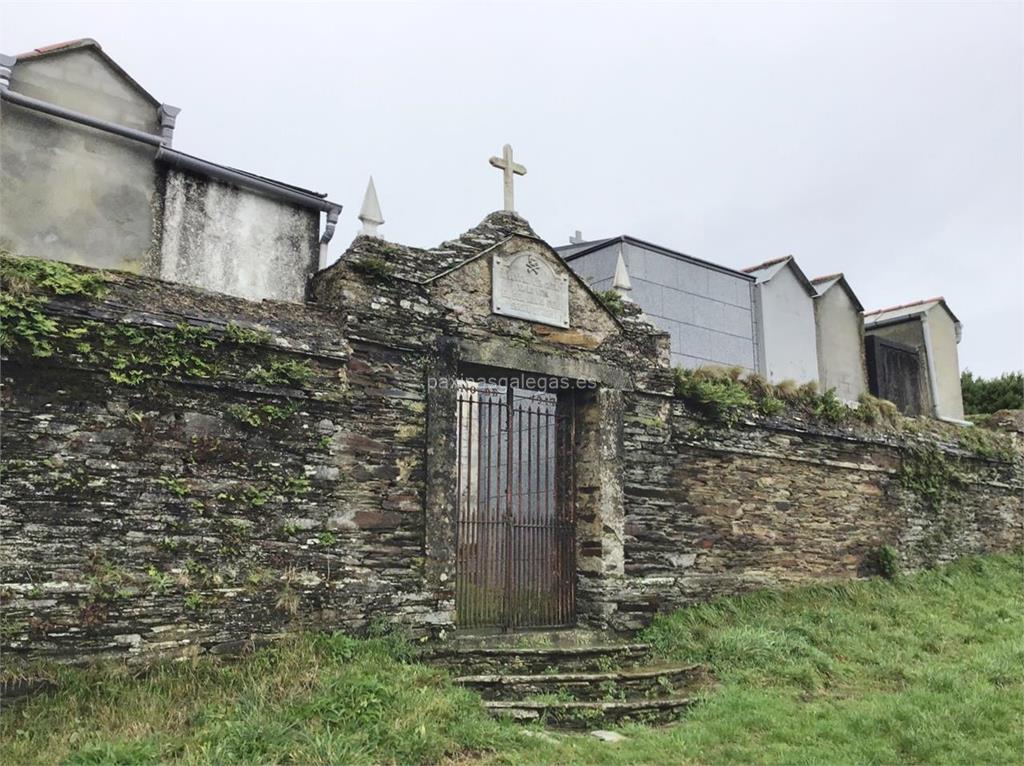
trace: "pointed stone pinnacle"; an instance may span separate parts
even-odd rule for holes
[[[612,288],[621,293],[631,290],[631,282],[622,253],[620,245]]]
[[[368,183],[361,209],[358,215],[358,219],[362,222],[361,234],[368,236],[377,236],[377,228],[384,222],[373,179],[371,175]]]

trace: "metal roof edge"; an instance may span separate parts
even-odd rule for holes
[[[629,235],[621,235],[596,242],[590,246],[563,258],[567,262],[606,247],[617,242],[634,244],[639,247],[689,263],[707,268],[722,273],[741,278],[749,282],[755,282],[756,278],[743,272],[693,256]]]

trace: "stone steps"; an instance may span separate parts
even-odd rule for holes
[[[424,660],[444,665],[460,674],[517,674],[540,673],[555,671],[599,671],[638,665],[650,660],[650,647],[645,643],[583,646],[566,646],[520,647],[502,646],[492,647],[482,646],[442,648],[425,655]]]
[[[696,703],[696,699],[691,697],[669,697],[654,699],[602,701],[490,700],[484,702],[485,708],[493,715],[511,718],[525,723],[539,721],[551,726],[565,728],[589,728],[623,722],[652,723],[664,723],[674,720],[689,707]]]
[[[597,728],[626,721],[657,723],[672,721],[696,701],[698,690],[710,683],[710,676],[703,667],[695,665],[652,665],[650,646],[642,643],[613,643],[603,636],[582,636],[578,631],[561,635],[514,634],[491,637],[468,637],[431,650],[420,658],[447,667],[455,676],[455,682],[480,694],[489,713],[525,722],[538,721],[555,728]]]
[[[541,695],[569,696],[578,701],[608,701],[616,699],[661,697],[696,687],[706,680],[706,674],[700,666],[687,665],[595,672],[546,673],[510,675],[483,674],[460,676],[455,679],[456,683],[476,691],[486,700],[504,700]]]

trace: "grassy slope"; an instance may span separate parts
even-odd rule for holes
[[[494,763],[671,763],[918,763],[1009,764],[1024,760],[1024,665],[1021,556],[977,558],[893,584],[881,581],[809,588],[722,600],[664,617],[648,633],[661,655],[711,665],[723,684],[680,724],[662,729],[626,728],[627,741],[612,746],[584,736],[565,736],[556,744],[525,736],[516,726],[486,720],[470,694],[451,687],[443,673],[404,662],[404,647],[388,640],[356,641],[342,637],[302,637],[235,664],[201,661],[160,666],[138,679],[121,670],[61,671],[62,691],[3,712],[0,718],[0,763],[131,763],[174,761],[189,763],[293,762],[298,763],[433,763],[446,758]]]

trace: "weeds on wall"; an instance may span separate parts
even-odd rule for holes
[[[900,485],[915,494],[934,510],[940,509],[945,502],[954,498],[964,483],[955,459],[932,443],[905,449],[898,475]]]
[[[814,382],[798,385],[791,381],[772,384],[759,374],[748,374],[741,368],[700,367],[695,369],[676,368],[675,373],[675,393],[700,415],[717,424],[731,426],[746,416],[758,413],[767,417],[773,417],[788,411],[796,411],[831,424],[840,424],[859,420],[857,410],[841,401],[831,389],[820,395]]]
[[[899,552],[892,546],[887,544],[878,547],[874,553],[875,564],[879,575],[888,580],[895,580],[899,578],[901,573],[901,561]]]
[[[958,434],[958,446],[967,451],[984,458],[1005,461],[1013,461],[1019,457],[1013,438],[1010,434],[1000,433],[977,425],[972,427],[961,428]]]
[[[264,364],[259,364],[249,370],[246,374],[246,379],[269,387],[283,386],[301,388],[308,384],[313,375],[313,371],[308,362],[294,359],[274,359]]]
[[[675,368],[675,393],[700,414],[711,422],[731,427],[755,407],[755,402],[746,387],[736,379],[728,375],[710,375],[705,372],[705,368],[690,370]]]
[[[243,366],[239,355],[245,348],[265,346],[271,339],[270,333],[229,323],[221,333],[182,322],[170,328],[86,320],[72,323],[46,312],[47,304],[54,296],[71,296],[101,300],[108,291],[107,277],[101,272],[81,270],[60,262],[18,257],[0,251],[0,282],[4,291],[0,298],[0,346],[7,352],[29,352],[33,358],[67,354],[105,370],[110,381],[118,386],[135,387],[154,379],[209,379],[222,375],[224,361]],[[265,387],[307,388],[315,374],[309,363],[278,352],[262,349],[259,363],[248,365],[243,379]],[[295,412],[290,406],[266,405],[254,407],[236,405],[231,413],[237,420],[255,428],[280,420]]]
[[[393,273],[393,267],[388,262],[381,258],[376,256],[364,256],[350,262],[350,268],[358,273],[380,282],[386,281],[392,277]]]
[[[610,289],[596,293],[596,296],[605,308],[616,317],[620,317],[624,312],[625,307],[623,297],[617,290]]]
[[[901,415],[894,403],[866,394],[861,394],[855,407],[841,400],[832,388],[820,394],[814,382],[799,385],[789,380],[775,384],[768,382],[762,375],[749,373],[738,367],[700,367],[695,369],[676,368],[675,373],[675,394],[700,416],[715,424],[730,427],[749,416],[759,415],[770,418],[789,413],[833,426],[863,426],[905,434],[916,434],[957,446],[979,457],[1008,462],[1021,459],[1019,447],[1011,435],[979,427],[965,427],[928,418],[912,418]]]
[[[8,351],[21,347],[26,348],[36,357],[51,357],[55,350],[55,341],[61,334],[60,324],[55,318],[46,314],[44,310],[50,296],[79,296],[100,299],[106,292],[106,278],[102,272],[80,272],[61,262],[12,256],[8,251],[0,251],[0,347]]]

